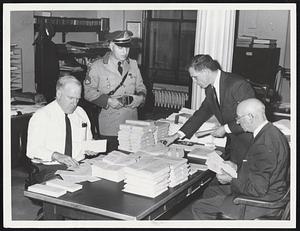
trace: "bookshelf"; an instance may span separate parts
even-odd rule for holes
[[[66,33],[71,32],[96,32],[98,35],[98,41],[102,41],[105,33],[109,32],[109,18],[80,18],[58,17],[52,17],[38,16],[34,16],[35,21],[34,26],[34,32],[37,33],[42,30],[45,23],[50,23],[54,26],[55,32],[61,32],[62,34],[62,42],[65,43]]]
[[[12,44],[10,50],[10,58],[11,66],[10,64],[11,70],[10,69],[11,74],[11,90],[22,90],[23,78],[22,57],[22,49],[16,44]]]

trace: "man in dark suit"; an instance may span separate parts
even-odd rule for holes
[[[193,219],[216,219],[216,214],[222,213],[223,217],[227,217],[233,219],[238,219],[240,214],[240,206],[233,203],[233,198],[240,195],[248,196],[263,200],[270,201],[276,200],[283,196],[287,189],[288,185],[288,181],[289,157],[290,153],[288,141],[278,128],[271,123],[267,121],[265,114],[265,105],[258,100],[254,98],[245,100],[238,104],[236,122],[241,125],[244,131],[253,133],[253,138],[252,143],[243,160],[242,165],[238,168],[233,162],[225,161],[233,167],[237,169],[237,178],[233,178],[225,173],[226,177],[221,178],[222,182],[231,184],[217,185],[208,187],[204,193],[203,198],[193,203],[192,207]],[[247,206],[245,213],[245,219],[253,219],[265,215],[270,215],[277,211],[274,209],[262,208]]]
[[[208,55],[196,55],[192,60],[189,69],[190,76],[194,79],[201,88],[205,88],[206,97],[200,107],[186,123],[180,128],[179,132],[171,136],[165,138],[166,142],[164,142],[167,146],[179,138],[191,138],[193,135],[201,126],[205,122],[212,116],[214,115],[221,125],[218,129],[210,134],[216,137],[220,137],[227,136],[227,140],[225,152],[227,156],[225,159],[230,159],[236,164],[240,165],[246,151],[249,146],[251,136],[243,131],[241,127],[235,121],[237,104],[246,99],[255,97],[254,91],[249,83],[240,76],[232,73],[223,72],[218,62],[214,60]]]

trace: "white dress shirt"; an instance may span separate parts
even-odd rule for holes
[[[51,161],[52,153],[57,152],[64,154],[66,130],[65,119],[65,114],[56,100],[55,100],[35,112],[29,122],[28,128],[27,149],[26,155],[31,159],[38,158],[44,161]],[[85,111],[81,107],[77,106],[76,110],[71,114],[68,115],[71,124],[72,134],[72,157],[76,160],[80,160],[84,158],[84,150],[82,150],[82,141],[92,139],[91,127],[89,119]]]

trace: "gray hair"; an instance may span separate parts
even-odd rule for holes
[[[81,89],[81,82],[75,78],[76,77],[69,75],[64,76],[60,77],[57,81],[56,87],[56,91],[60,89],[65,87],[66,84],[70,83],[74,83],[80,87]]]

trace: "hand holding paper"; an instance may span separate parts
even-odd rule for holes
[[[212,152],[208,154],[208,158],[205,164],[209,167],[207,168],[217,173],[218,174],[223,174],[223,170],[225,172],[233,178],[237,178],[237,175],[236,168],[234,168],[234,166],[226,161],[224,161],[216,152]]]

